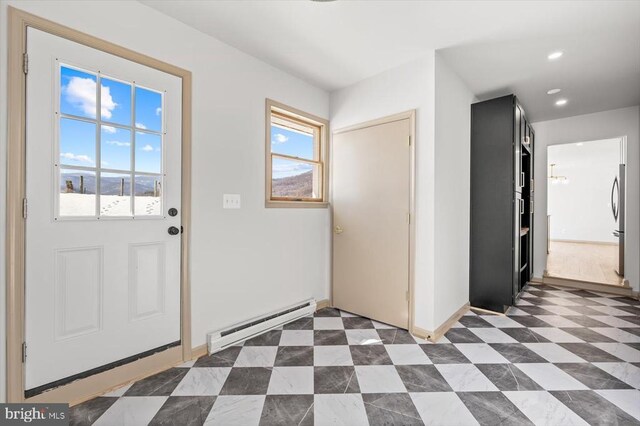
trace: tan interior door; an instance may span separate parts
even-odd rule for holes
[[[402,328],[408,328],[410,183],[410,119],[400,120],[335,134],[332,147],[333,175],[333,304],[337,308]]]

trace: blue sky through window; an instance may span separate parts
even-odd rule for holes
[[[60,155],[60,163],[64,165],[95,167],[96,155],[95,149],[96,145],[95,139],[96,137],[96,125],[92,123],[77,120],[62,118],[60,121],[60,141],[59,145]]]
[[[161,136],[159,135],[136,131],[136,137],[135,170],[139,172],[157,173],[161,173],[162,143]]]
[[[162,131],[162,96],[160,93],[138,87],[136,87],[135,96],[136,109],[135,114],[136,127],[143,129],[147,129],[155,131]]]
[[[271,127],[271,151],[274,153],[282,154],[313,160],[314,156],[313,150],[314,144],[313,137],[312,135],[304,134],[273,125]]]
[[[271,129],[271,149],[272,153],[282,154],[312,160],[314,159],[314,143],[313,136],[311,135],[289,130],[272,124]],[[307,172],[312,170],[313,166],[307,163],[297,162],[278,158],[274,158],[272,165],[272,175],[275,179],[297,175]]]
[[[60,108],[62,113],[80,116],[95,119],[96,115],[96,76],[63,66],[61,69],[61,79],[60,83],[61,91]]]
[[[101,94],[102,110],[102,120],[128,126],[131,124],[131,85],[106,78],[101,79],[102,90]]]
[[[131,97],[132,85],[104,77],[101,80],[101,95],[100,116],[104,123],[100,130],[100,145],[101,167],[116,170],[131,171],[131,161],[132,131],[107,124],[112,123],[131,126]],[[96,89],[97,79],[95,75],[64,66],[61,69],[60,111],[65,114],[95,119],[98,108],[96,97]],[[60,161],[62,165],[96,167],[96,124],[68,118],[60,118]],[[162,132],[162,94],[143,88],[135,87],[135,127]],[[162,136],[138,131],[136,133],[135,171],[141,172],[162,173]]]
[[[129,130],[103,125],[101,133],[101,163],[103,168],[128,171],[131,167],[131,131]]]

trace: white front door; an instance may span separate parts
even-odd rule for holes
[[[26,292],[25,296],[26,372],[25,390],[31,394],[132,357],[180,343],[181,161],[181,79],[159,71],[29,27],[27,37],[28,57],[26,131]],[[169,227],[178,233],[170,236]]]

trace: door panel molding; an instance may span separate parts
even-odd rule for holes
[[[164,241],[155,243],[129,244],[129,275],[128,279],[129,297],[129,322],[147,319],[156,315],[163,313],[165,308],[165,258],[166,254]],[[152,290],[155,297],[140,298],[139,295]],[[155,262],[155,268],[150,265],[144,265],[150,262]],[[147,262],[140,262],[145,259]]]
[[[7,326],[7,402],[62,402],[79,403],[118,385],[147,376],[192,357],[189,261],[191,212],[191,105],[192,75],[189,71],[37,16],[8,6],[8,115],[6,240]],[[23,71],[23,60],[26,50],[28,26],[56,36],[69,40],[178,77],[182,79],[182,189],[181,212],[184,231],[182,235],[181,258],[181,290],[181,345],[139,360],[49,391],[32,398],[25,398],[23,352],[25,317],[25,221],[23,215],[23,203],[26,193],[26,76]]]
[[[55,330],[55,340],[57,341],[84,335],[98,331],[102,329],[103,296],[103,277],[104,257],[103,246],[55,250],[55,289],[54,308],[56,325]],[[69,312],[69,306],[78,306],[82,306],[82,312]],[[84,303],[74,303],[69,300],[73,295],[78,296]],[[71,324],[71,314],[75,317],[76,324]],[[73,268],[72,264],[80,265],[80,268]]]
[[[403,120],[409,119],[410,143],[409,150],[410,160],[409,181],[410,185],[409,192],[410,211],[409,226],[409,260],[408,264],[409,276],[408,317],[408,331],[412,334],[416,333],[414,322],[415,318],[415,230],[416,232],[415,208],[416,166],[415,161],[416,139],[416,109],[410,110],[378,118],[364,122],[339,128],[332,131],[332,136],[330,142],[330,152],[334,152],[334,136],[339,134]],[[330,219],[330,248],[331,252],[330,261],[330,302],[333,307],[334,280],[333,279],[333,259],[334,241],[335,235],[333,231],[334,226],[333,195],[333,162],[330,158],[329,187]]]

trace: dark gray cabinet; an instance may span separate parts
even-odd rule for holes
[[[533,230],[533,198],[534,190],[533,165],[534,133],[526,118],[525,112],[514,95],[510,95],[473,104],[471,110],[471,222],[470,259],[470,300],[471,306],[502,312],[514,303],[522,288],[532,277]]]

